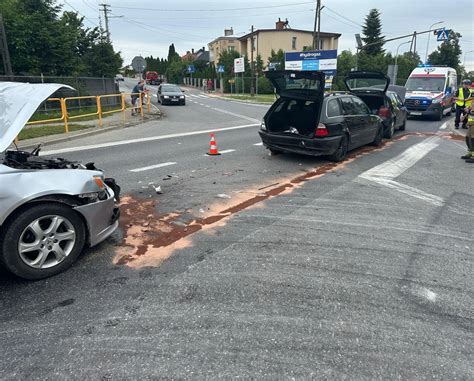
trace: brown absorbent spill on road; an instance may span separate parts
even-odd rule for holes
[[[250,191],[238,192],[231,199],[218,202],[210,207],[210,214],[185,224],[176,224],[176,220],[181,215],[174,213],[164,216],[158,215],[156,211],[156,202],[148,199],[142,199],[126,196],[122,198],[120,224],[124,234],[123,245],[118,248],[113,262],[118,265],[126,265],[133,268],[149,267],[158,267],[176,251],[192,246],[191,235],[197,232],[225,226],[227,220],[240,211],[253,207],[261,206],[262,202],[279,195],[289,193],[302,186],[308,181],[316,179],[336,170],[341,170],[353,161],[372,152],[380,151],[393,144],[395,140],[404,140],[411,136],[432,136],[436,134],[408,133],[396,137],[391,141],[385,142],[381,147],[373,147],[367,146],[350,153],[345,161],[338,163],[328,163],[296,177],[284,178],[274,183],[274,187],[262,186]]]

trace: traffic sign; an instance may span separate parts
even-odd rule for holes
[[[187,69],[188,73],[195,73],[196,70],[194,65],[188,65]]]
[[[234,73],[240,73],[245,72],[245,64],[244,59],[245,58],[242,57],[234,59]]]
[[[235,80],[233,79],[229,79],[228,82],[230,84],[234,84],[235,82]]]
[[[224,65],[218,65],[217,70],[218,73],[224,73],[225,70]]]
[[[137,56],[133,58],[132,63],[132,67],[136,72],[141,73],[145,70],[146,66],[146,60],[141,56]]]
[[[449,30],[447,30],[443,28],[443,29],[437,31],[437,41],[447,41],[449,38]]]

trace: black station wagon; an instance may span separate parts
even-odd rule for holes
[[[324,73],[317,71],[271,71],[266,74],[275,87],[279,97],[265,115],[259,131],[263,143],[272,153],[289,152],[317,156],[326,155],[331,161],[342,161],[346,156],[348,151],[367,144],[380,145],[384,134],[384,128],[380,117],[371,113],[369,107],[358,97],[349,93],[324,94],[325,78]]]

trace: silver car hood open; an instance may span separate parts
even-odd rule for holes
[[[57,90],[64,87],[72,89],[71,87],[61,84],[35,84],[11,82],[0,82],[0,153],[5,151],[10,145],[43,101],[52,95]]]

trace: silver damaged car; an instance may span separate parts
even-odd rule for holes
[[[120,188],[113,179],[105,178],[103,172],[90,163],[85,165],[60,158],[44,158],[39,156],[40,146],[29,152],[9,148],[14,140],[41,103],[64,85],[56,84],[32,84],[0,82],[0,262],[6,269],[20,277],[31,280],[40,279],[54,275],[71,266],[86,246],[94,246],[109,237],[118,227],[119,210],[116,204],[119,198]]]

